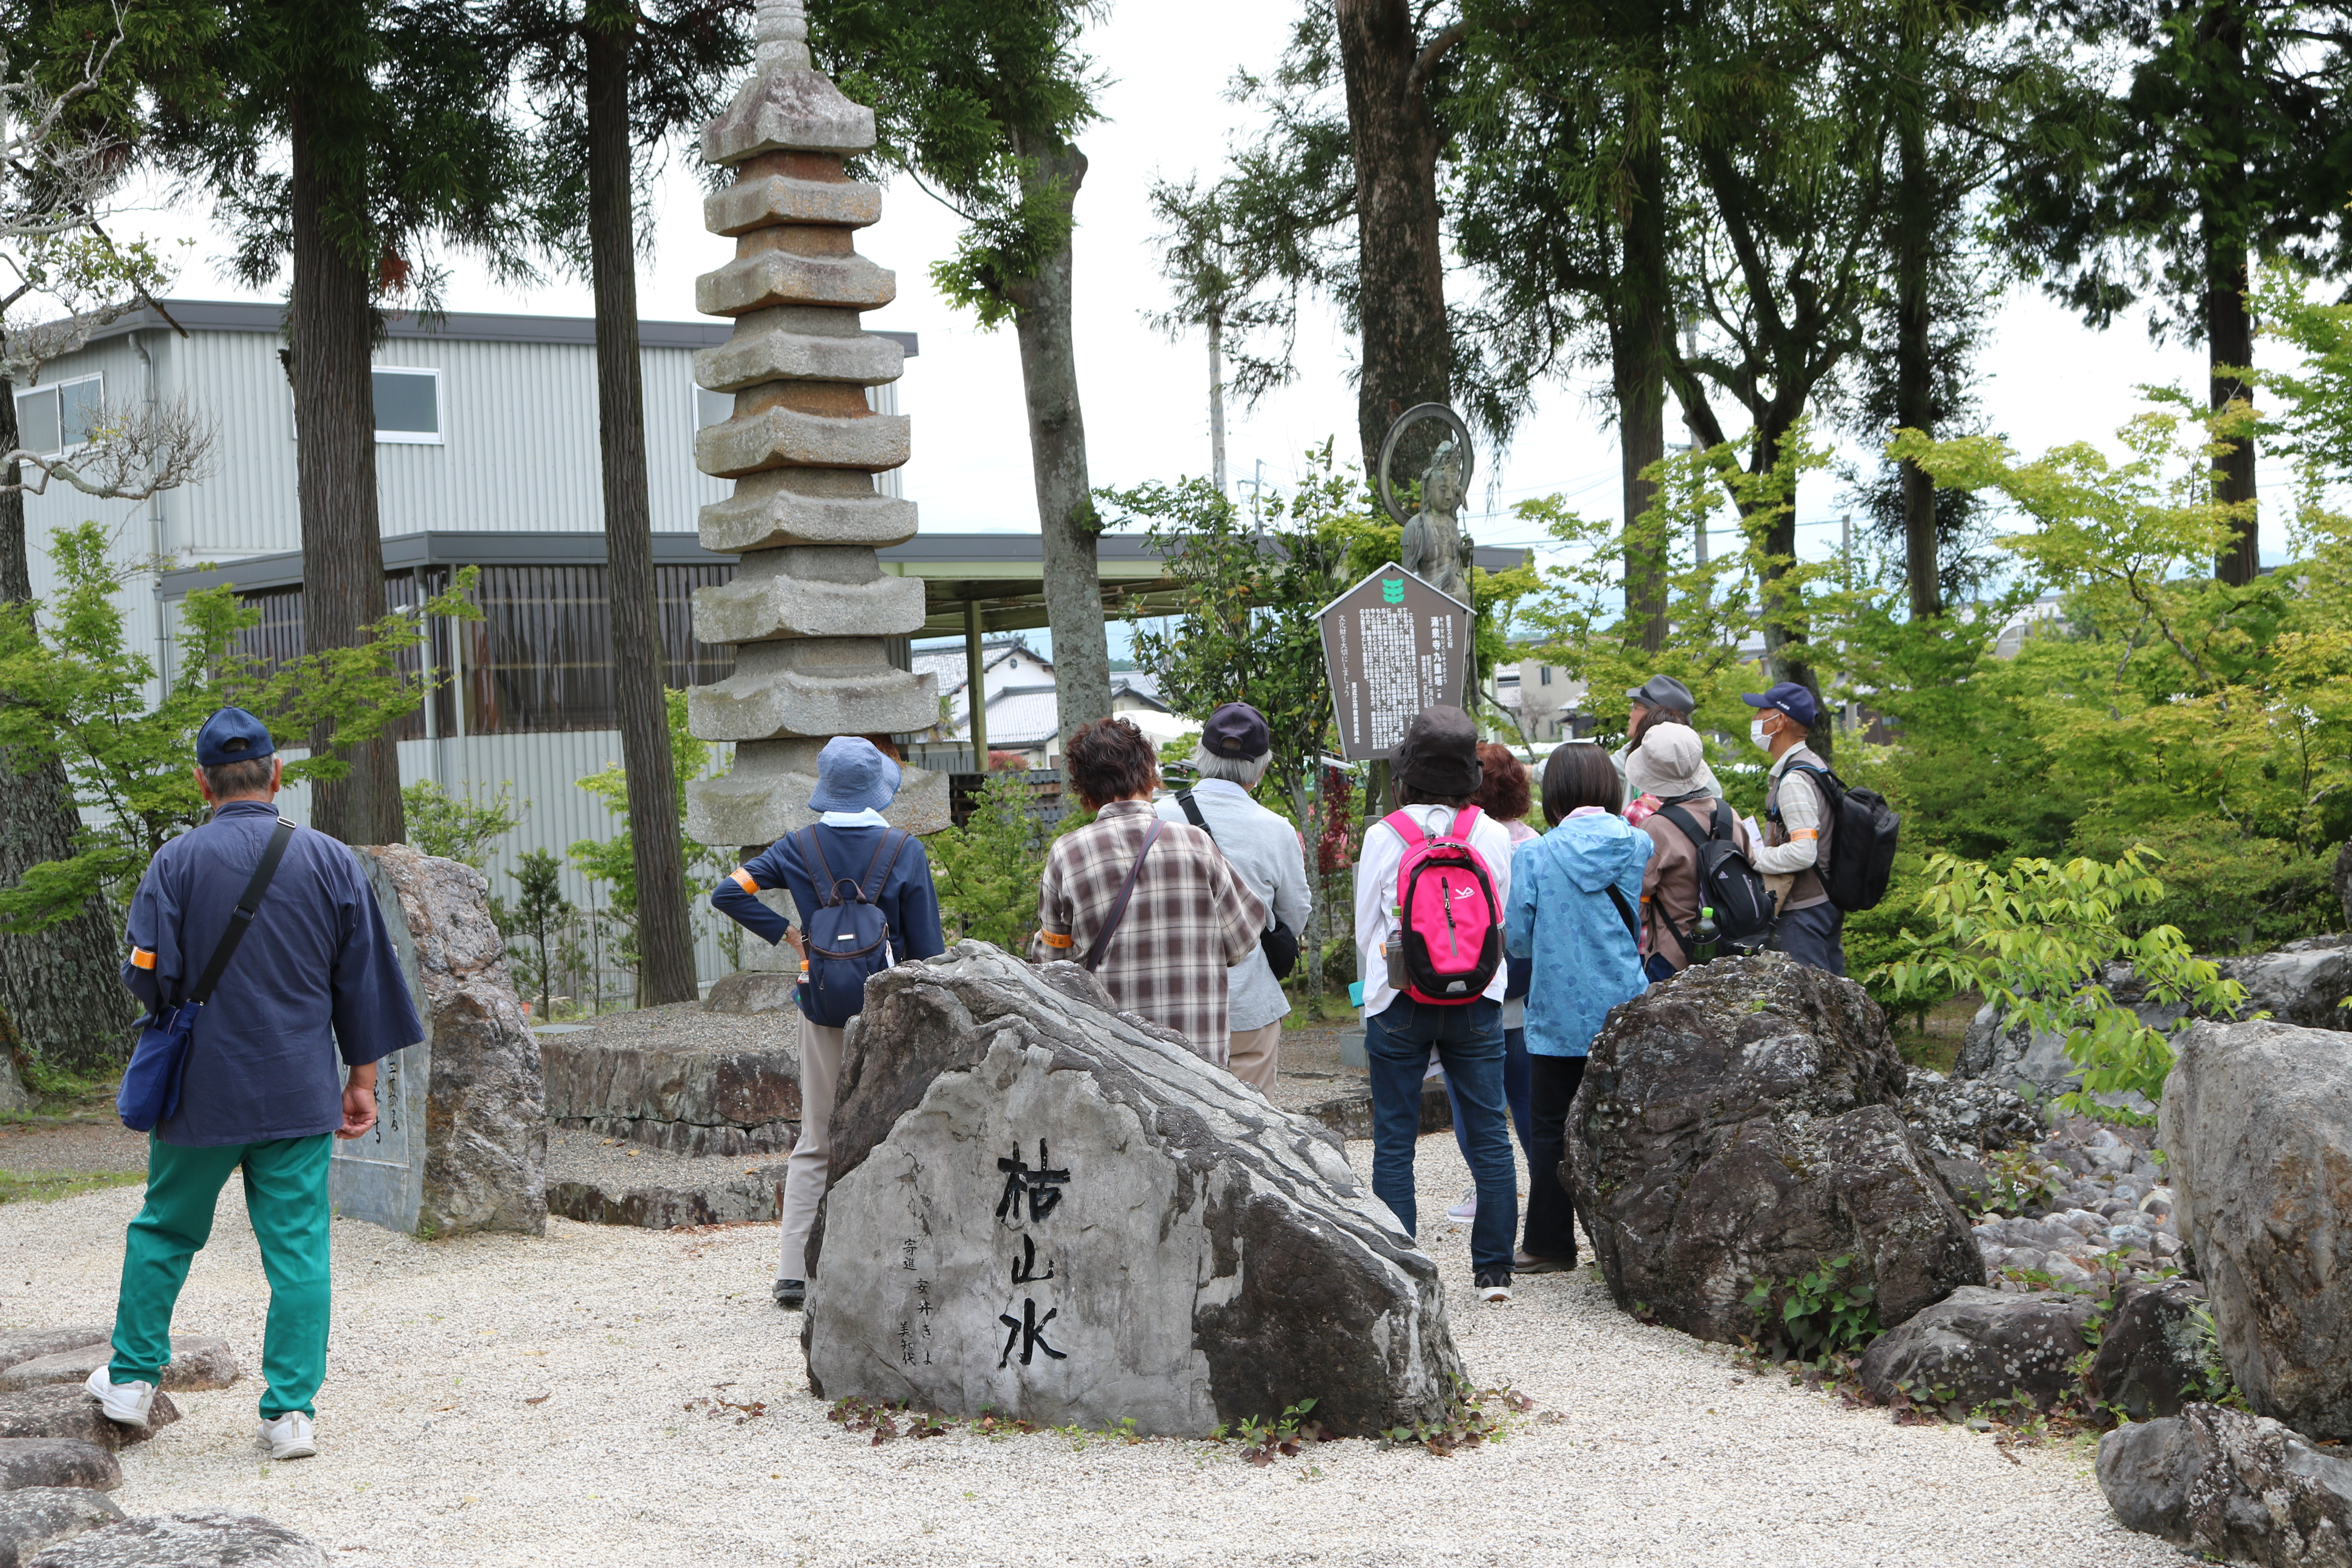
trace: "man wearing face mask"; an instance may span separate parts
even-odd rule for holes
[[[1775,944],[1795,961],[1843,976],[1846,969],[1842,946],[1843,911],[1831,902],[1817,868],[1828,863],[1833,826],[1824,808],[1824,795],[1814,775],[1801,770],[1828,766],[1804,742],[1820,711],[1815,697],[1800,683],[1781,682],[1761,694],[1746,694],[1742,700],[1761,710],[1749,728],[1750,741],[1772,755],[1766,795],[1766,843],[1751,858],[1780,900]]]

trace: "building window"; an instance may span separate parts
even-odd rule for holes
[[[711,392],[698,385],[694,389],[694,406],[697,431],[732,418],[734,400],[732,395]]]
[[[373,373],[373,395],[376,442],[394,444],[444,444],[438,394],[439,372],[432,369],[377,368]]]
[[[55,456],[87,444],[99,419],[102,399],[102,376],[93,375],[62,382],[16,395],[19,447],[44,457]]]
[[[1553,668],[1548,665],[1539,667],[1538,681],[1540,685],[1549,685],[1552,683]]]

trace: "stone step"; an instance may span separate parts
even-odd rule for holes
[[[1299,1107],[1295,1113],[1320,1122],[1344,1140],[1369,1140],[1373,1137],[1374,1126],[1371,1096],[1368,1089]],[[1453,1129],[1451,1101],[1444,1079],[1424,1080],[1420,1116],[1420,1134],[1426,1135]]]
[[[782,1156],[692,1157],[633,1147],[581,1131],[551,1130],[547,1160],[547,1185],[550,1212],[579,1222],[662,1229],[715,1224],[772,1222],[778,1217],[786,1162]]]

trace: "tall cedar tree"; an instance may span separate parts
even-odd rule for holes
[[[666,661],[655,581],[635,268],[645,237],[639,224],[642,176],[654,154],[714,113],[751,54],[741,0],[677,0],[642,7],[629,0],[505,0],[494,31],[515,48],[541,131],[539,201],[546,245],[591,280],[594,301],[600,441],[614,685],[627,776],[629,829],[635,872],[641,1005],[692,1001],[697,993],[687,881],[665,687]]]
[[[1482,297],[1463,317],[1465,350],[1490,428],[1507,426],[1526,408],[1537,382],[1597,358],[1608,363],[1620,437],[1626,594],[1647,650],[1659,650],[1667,633],[1664,562],[1633,525],[1653,504],[1657,486],[1643,474],[1664,456],[1667,352],[1675,309],[1668,248],[1672,201],[1662,97],[1670,81],[1668,11],[1636,0],[1559,4],[1528,0],[1467,0],[1470,31],[1447,117],[1455,132],[1454,178],[1447,198],[1460,252],[1482,278]]]
[[[237,233],[236,272],[250,285],[267,284],[291,265],[285,362],[293,394],[305,581],[305,652],[355,646],[385,607],[375,465],[371,363],[380,301],[437,309],[439,275],[426,249],[437,241],[478,253],[502,279],[529,277],[528,178],[520,131],[508,119],[501,46],[477,0],[223,0],[217,31],[165,68],[218,85],[215,98],[178,91],[171,81],[152,144],[174,169],[216,193],[216,215]],[[389,736],[349,749],[346,776],[313,785],[312,825],[350,843],[391,843],[404,837],[395,742]]]
[[[1097,555],[1101,524],[1091,496],[1072,326],[1074,204],[1088,168],[1074,137],[1097,117],[1091,62],[1076,47],[1083,24],[1097,12],[1087,0],[942,0],[918,6],[868,0],[815,0],[809,7],[810,41],[817,61],[852,99],[876,110],[878,163],[905,170],[967,222],[956,255],[934,266],[934,280],[948,298],[974,310],[984,329],[1013,320],[1020,350],[1044,556],[1044,587],[1056,670],[1059,728],[1065,742],[1079,724],[1110,714],[1108,642]]]
[[[214,21],[208,5],[154,0],[120,14],[110,6],[37,3],[10,9],[0,22],[0,69],[35,68],[49,93],[75,92],[58,132],[89,151],[135,156],[150,102],[140,88],[165,62],[205,37]],[[95,893],[79,913],[36,931],[0,931],[0,1012],[10,1016],[21,1044],[46,1060],[73,1071],[100,1071],[128,1055],[134,1009],[115,973],[121,953],[119,915]],[[16,885],[31,867],[71,858],[81,819],[63,762],[53,756],[24,773],[0,761],[0,887]],[[0,605],[26,605],[33,596],[22,471],[13,465],[0,474]],[[21,157],[0,179],[7,207],[38,228],[42,193],[25,188],[46,178],[37,157]],[[0,293],[0,317],[12,316],[10,332],[49,294],[17,271]],[[0,374],[0,452],[19,446],[16,386]],[[12,341],[5,356],[12,364],[26,358]],[[57,339],[59,349],[77,345],[78,333]]]
[[[2252,367],[2254,322],[2247,297],[2251,258],[2282,258],[2320,276],[2339,276],[2352,260],[2342,215],[2352,180],[2352,24],[2342,8],[2263,0],[2067,0],[2034,11],[2041,26],[2064,28],[2090,46],[2126,49],[2129,62],[2106,99],[2103,138],[2089,157],[2032,160],[2003,182],[2008,239],[2024,261],[2044,272],[2049,291],[2100,328],[2141,299],[2152,303],[2151,331],[2206,343],[2211,407],[2252,395],[2237,372]],[[2250,434],[2217,464],[2216,500],[2251,503],[2256,500],[2255,444]],[[2236,585],[2258,574],[2259,524],[2250,507],[2234,544],[2216,554],[2215,575]]]

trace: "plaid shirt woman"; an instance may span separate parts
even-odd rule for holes
[[[1207,835],[1187,825],[1159,823],[1160,833],[1138,874],[1129,901],[1095,973],[1120,1008],[1182,1035],[1196,1055],[1223,1067],[1229,1049],[1227,969],[1255,950],[1266,920],[1264,905],[1239,879]],[[1072,785],[1097,820],[1057,839],[1049,855],[1040,889],[1039,930],[1030,955],[1036,961],[1084,960],[1108,920],[1155,818],[1150,796],[1159,781],[1156,756],[1149,741],[1128,720],[1108,719],[1083,726],[1073,737],[1064,759]]]

